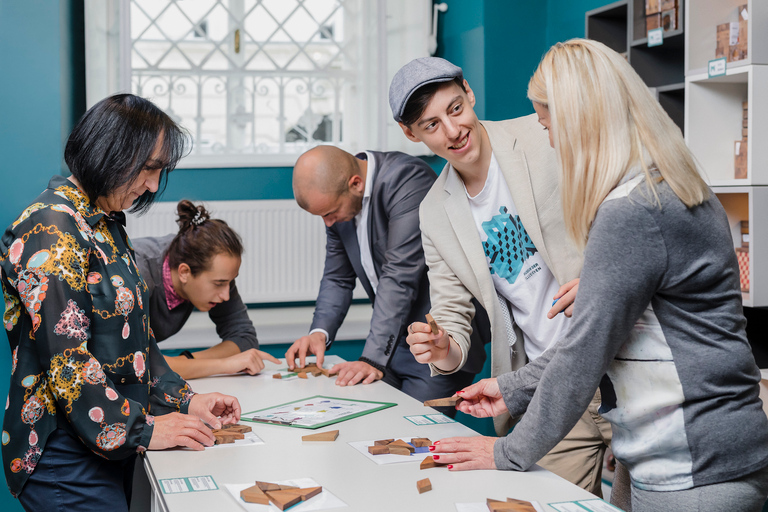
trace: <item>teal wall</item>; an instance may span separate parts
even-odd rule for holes
[[[0,226],[6,226],[46,185],[51,175],[61,172],[63,148],[68,132],[85,109],[82,0],[0,0],[0,155]],[[584,11],[609,3],[601,0],[549,0],[538,2],[511,0],[447,0],[449,10],[442,15],[438,54],[461,66],[478,99],[476,110],[482,119],[501,119],[528,114],[533,111],[524,96],[527,82],[541,56],[553,42],[584,35]],[[292,198],[290,168],[259,168],[255,169],[218,169],[178,170],[172,174],[163,200],[173,201],[186,197],[200,200],[285,199]],[[7,394],[10,355],[4,335],[0,335],[0,396]],[[0,489],[0,511],[22,510],[16,501]],[[345,358],[356,359],[363,345],[357,342],[339,348]],[[468,423],[481,432],[488,432],[488,422],[469,419]],[[439,171],[445,163],[439,158],[426,158],[427,162]]]

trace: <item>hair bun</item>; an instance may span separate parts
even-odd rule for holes
[[[183,199],[178,203],[177,208],[178,219],[177,222],[182,232],[189,230],[201,225],[211,217],[203,205],[199,205],[197,206],[189,200]]]

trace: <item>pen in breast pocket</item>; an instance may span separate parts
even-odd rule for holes
[[[554,306],[559,300],[560,299],[555,299],[552,304],[552,307],[554,307]],[[557,313],[558,314],[563,313],[564,310],[562,310]]]

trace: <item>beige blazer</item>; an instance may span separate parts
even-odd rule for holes
[[[420,206],[421,232],[430,285],[431,314],[462,348],[462,360],[457,370],[466,363],[471,333],[470,323],[476,311],[470,300],[474,297],[486,310],[490,319],[492,338],[492,377],[520,368],[526,363],[522,334],[515,325],[517,340],[511,355],[505,325],[495,289],[462,181],[448,178],[455,171],[448,163]],[[547,132],[538,124],[536,114],[520,118],[498,122],[482,122],[489,136],[492,148],[509,188],[520,218],[535,246],[560,285],[579,276],[583,259],[566,234],[563,217],[555,151],[550,147]],[[510,417],[506,415],[493,419],[498,435],[505,435],[510,425]],[[432,366],[432,374],[446,373]]]

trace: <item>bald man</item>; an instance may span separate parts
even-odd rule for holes
[[[293,191],[298,204],[307,211],[324,219],[327,237],[325,267],[310,333],[295,341],[285,354],[289,367],[304,366],[306,355],[316,354],[319,367],[348,311],[356,279],[360,280],[373,305],[371,325],[360,360],[336,364],[330,371],[338,374],[337,385],[367,384],[381,379],[419,400],[448,396],[472,382],[473,375],[482,368],[485,354],[481,343],[475,344],[481,348],[464,370],[454,374],[431,377],[429,368],[414,359],[405,340],[407,326],[414,321],[423,321],[430,308],[427,272],[422,249],[419,225],[419,205],[436,179],[436,173],[422,160],[402,153],[365,151],[354,156],[333,146],[319,146],[305,153],[298,159],[293,172]]]

